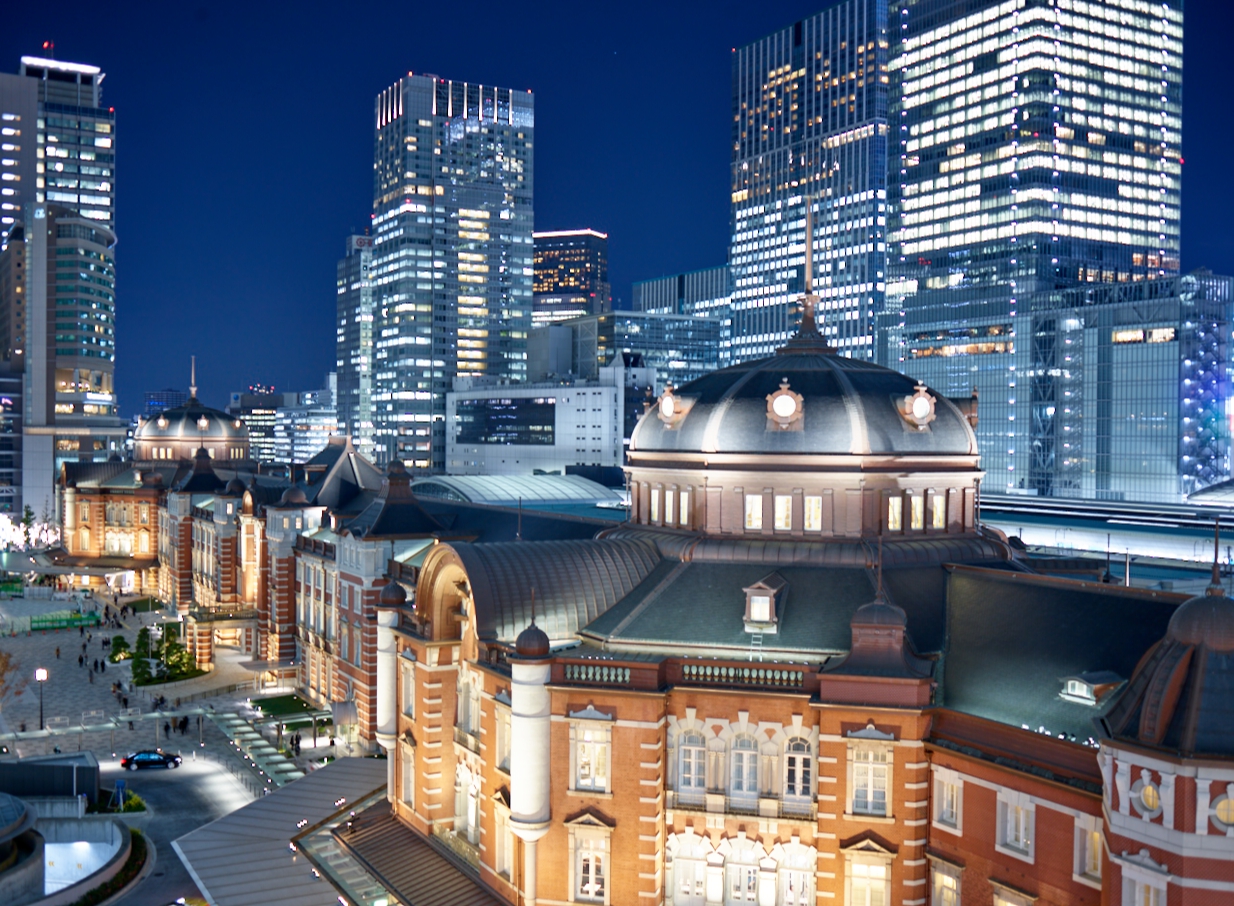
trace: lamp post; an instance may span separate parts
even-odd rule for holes
[[[40,730],[45,729],[44,722],[43,693],[43,687],[48,677],[48,673],[47,668],[36,668],[35,674],[35,678],[38,685],[40,696]]]

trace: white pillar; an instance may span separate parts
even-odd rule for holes
[[[550,762],[551,700],[547,686],[552,668],[547,660],[512,659],[511,708],[511,737],[515,742],[510,751],[510,823],[512,833],[525,840],[525,869],[523,882],[525,906],[536,906],[536,842],[548,832],[550,817]]]
[[[387,795],[390,801],[395,801],[396,769],[394,748],[397,734],[397,656],[393,630],[399,615],[393,610],[377,609],[376,692],[376,740],[385,751],[387,758]]]

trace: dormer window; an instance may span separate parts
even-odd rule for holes
[[[787,587],[786,581],[777,573],[773,572],[753,585],[744,589],[746,596],[745,631],[751,633],[773,633],[777,631],[778,619]]]
[[[1062,678],[1063,687],[1059,696],[1065,700],[1085,705],[1096,706],[1105,694],[1117,687],[1123,682],[1122,677],[1111,671],[1092,671]]]

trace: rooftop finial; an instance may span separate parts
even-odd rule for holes
[[[1206,595],[1213,596],[1224,596],[1224,589],[1220,577],[1218,557],[1219,557],[1220,529],[1219,518],[1214,518],[1214,554],[1213,558],[1211,583],[1206,590]]]
[[[818,299],[813,290],[813,218],[812,214],[813,198],[807,198],[805,206],[804,292],[800,300],[802,310],[801,319],[798,332],[788,340],[786,345],[777,350],[777,354],[827,354],[836,352],[825,340],[818,329],[816,313]]]
[[[191,358],[190,398],[196,402],[197,396],[196,368],[195,366],[195,354]]]

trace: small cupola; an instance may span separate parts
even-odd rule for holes
[[[746,607],[744,621],[746,632],[754,634],[776,633],[778,629],[778,621],[787,593],[787,581],[776,572],[772,573],[750,586],[743,589],[746,597]]]

